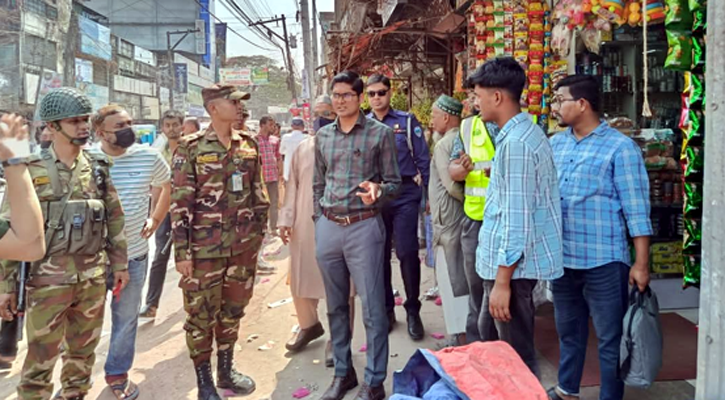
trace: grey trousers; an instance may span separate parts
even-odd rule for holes
[[[381,216],[375,217],[346,226],[341,226],[321,216],[315,225],[316,255],[324,282],[335,366],[335,376],[345,377],[352,366],[349,299],[351,277],[362,303],[362,313],[367,339],[367,365],[365,369],[365,382],[371,386],[381,385],[386,378],[389,351],[388,334],[388,321],[386,312],[383,270],[383,255],[386,231]]]
[[[268,193],[270,202],[270,207],[268,212],[269,220],[269,227],[271,231],[277,228],[278,213],[279,203],[279,189],[278,182],[267,182],[265,184],[267,188]]]
[[[535,308],[533,300],[533,291],[538,281],[529,279],[517,279],[511,281],[511,297],[509,307],[511,315],[511,321],[505,322],[494,320],[489,311],[489,297],[496,281],[488,280],[483,280],[484,297],[479,322],[479,328],[481,332],[496,332],[497,336],[483,335],[483,341],[501,340],[510,344],[516,351],[533,373],[538,377],[539,373],[534,342],[534,334]]]
[[[464,270],[469,290],[469,307],[466,325],[466,339],[468,343],[481,341],[483,337],[479,330],[479,318],[484,295],[483,288],[483,281],[476,271],[476,250],[478,246],[478,237],[482,222],[465,217],[462,222],[461,243]]]

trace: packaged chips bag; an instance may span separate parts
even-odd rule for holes
[[[666,11],[665,24],[667,28],[674,29],[691,30],[693,21],[691,12],[689,9],[688,0],[666,0]]]
[[[665,68],[672,70],[683,71],[689,71],[692,67],[692,39],[689,33],[685,31],[675,30],[667,30],[668,46],[668,53],[665,62]]]
[[[698,288],[700,284],[701,272],[701,259],[700,255],[686,255],[684,258],[684,284],[686,287],[693,286]]]
[[[697,182],[688,182],[686,181],[684,185],[685,195],[685,203],[683,211],[685,217],[691,218],[694,217],[701,217],[703,201],[703,193],[702,184]]]

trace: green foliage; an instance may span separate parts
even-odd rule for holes
[[[458,100],[462,102],[466,101],[468,98],[468,93],[464,91],[459,91],[454,93],[453,97]]]
[[[276,60],[262,55],[256,55],[252,56],[241,56],[228,58],[226,67],[269,67],[269,83],[265,85],[243,88],[246,90],[251,90],[252,97],[247,103],[247,107],[251,112],[251,119],[258,119],[267,113],[267,106],[274,106],[285,107],[289,106],[292,100],[292,93],[287,88],[288,71],[279,67]],[[301,93],[301,86],[297,83],[297,93]]]
[[[395,91],[391,99],[391,108],[394,109],[407,112],[409,109],[407,96],[401,91]]]
[[[430,126],[432,108],[434,100],[430,98],[425,98],[414,106],[411,111],[424,129]]]

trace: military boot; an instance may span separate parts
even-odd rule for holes
[[[196,375],[197,373],[198,396],[198,400],[222,400],[218,394],[214,385],[210,362],[207,361],[195,367]]]
[[[229,349],[222,351],[218,351],[217,376],[217,388],[224,389],[228,389],[239,395],[248,395],[255,391],[256,387],[255,383],[251,378],[240,373],[233,366],[233,349]]]

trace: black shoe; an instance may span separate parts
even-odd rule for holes
[[[423,324],[419,314],[409,314],[407,318],[409,336],[415,341],[423,340],[425,334]]]
[[[286,345],[286,349],[290,351],[298,351],[305,347],[311,342],[316,339],[324,335],[325,331],[321,323],[318,323],[309,328],[301,329]]]
[[[325,391],[320,400],[341,400],[345,397],[346,393],[356,387],[358,383],[356,374],[353,368],[349,368],[347,376],[343,377],[334,377],[334,378],[329,388]]]
[[[214,385],[210,362],[207,361],[195,367],[197,377],[198,395],[198,400],[222,400],[218,394]]]
[[[388,313],[388,320],[389,322],[388,333],[392,332],[397,321],[396,322],[396,317],[394,312],[390,312],[392,313]]]
[[[246,395],[250,394],[256,390],[256,385],[252,378],[242,374],[233,367],[233,349],[226,350],[217,352],[218,357],[217,370],[217,388],[230,390],[239,395]]]
[[[386,396],[385,391],[383,385],[372,387],[365,383],[364,383],[356,395],[355,400],[385,400]]]

